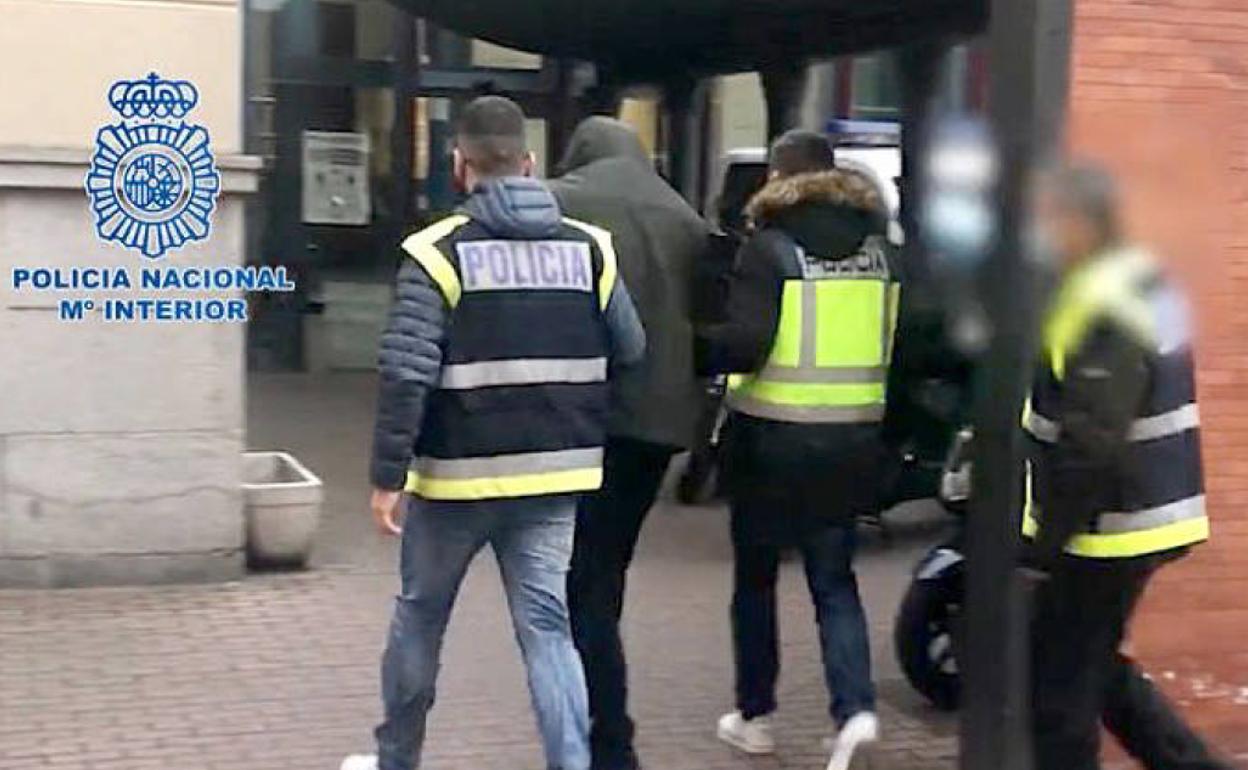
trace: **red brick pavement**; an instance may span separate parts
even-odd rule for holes
[[[378,713],[376,666],[393,579],[385,573],[327,569],[313,573],[265,577],[219,586],[0,593],[0,767],[4,770],[73,769],[297,770],[334,767],[342,754],[368,747],[368,732]],[[785,597],[787,668],[778,728],[783,751],[777,760],[749,761],[736,756],[709,736],[712,722],[730,701],[728,643],[722,613],[727,588],[706,596],[708,563],[694,561],[655,573],[637,572],[633,587],[649,611],[631,613],[627,628],[634,656],[636,711],[641,723],[640,747],[651,767],[679,770],[821,767],[824,696],[816,665],[814,638],[797,574],[789,575]],[[474,567],[457,608],[448,640],[439,703],[431,721],[427,769],[541,767],[525,690],[492,565],[484,558]],[[924,710],[899,682],[884,685],[884,717],[889,729],[888,768],[942,768],[952,755],[951,722]]]
[[[0,593],[0,770],[307,770],[336,768],[342,754],[369,748],[369,731],[378,715],[377,664],[393,588],[394,545],[372,536],[362,507],[373,383],[370,377],[251,376],[249,443],[254,447],[288,447],[326,480],[325,515],[311,573],[257,577],[229,585]],[[821,741],[828,729],[811,609],[797,565],[786,565],[781,594],[784,671],[778,727],[781,752],[777,759],[747,761],[714,741],[711,725],[731,703],[730,650],[726,617],[730,558],[723,511],[660,506],[648,522],[631,579],[625,628],[633,672],[633,700],[643,758],[656,770],[763,770],[822,767]],[[426,770],[512,770],[542,767],[522,676],[494,567],[483,557],[470,573],[449,630],[438,705],[431,720]],[[954,718],[926,709],[901,681],[888,647],[892,618],[911,566],[942,522],[920,516],[901,521],[899,542],[886,550],[870,539],[858,565],[871,628],[886,740],[881,770],[945,770],[954,764]]]
[[[326,483],[325,509],[311,573],[257,578],[227,586],[0,593],[0,768],[142,768],[145,762],[182,770],[335,768],[340,755],[368,747],[369,732],[378,715],[377,664],[393,588],[394,546],[372,535],[362,503],[367,499],[366,470],[375,384],[369,375],[250,375],[248,445],[293,450]],[[713,721],[731,704],[730,654],[726,616],[730,559],[723,511],[679,510],[663,503],[648,523],[631,578],[626,624],[641,749],[651,768],[683,769],[821,767],[820,741],[828,729],[811,612],[801,576],[790,568],[782,585],[785,656],[779,760],[751,762],[738,758],[711,737]],[[430,726],[427,769],[542,767],[524,685],[493,566],[484,557],[470,573],[449,630],[439,698]],[[891,549],[869,547],[860,568],[882,686],[891,767],[930,770],[948,765],[954,749],[949,718],[931,714],[901,682],[887,645],[892,616],[912,563],[937,530],[928,521]],[[88,756],[112,750],[121,756]]]

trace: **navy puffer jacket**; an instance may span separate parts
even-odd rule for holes
[[[379,392],[370,475],[374,488],[393,490],[402,489],[424,417],[427,397],[440,383],[444,344],[452,312],[437,284],[419,264],[404,254],[401,258],[394,301],[387,327],[381,337],[379,359]],[[542,182],[528,178],[506,178],[488,181],[477,188],[465,204],[461,212],[499,238],[540,239],[559,232],[563,216],[556,200]],[[645,334],[630,297],[621,280],[616,279],[606,311],[613,369],[637,363],[645,354]]]
[[[403,258],[398,274],[395,297],[388,325],[380,340],[378,409],[370,474],[375,488],[398,489],[403,485],[415,436],[415,430],[423,416],[426,396],[439,380],[442,357],[441,344],[445,336],[449,309],[440,290],[421,267],[411,258]]]

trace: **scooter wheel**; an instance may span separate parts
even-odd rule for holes
[[[958,707],[960,695],[960,677],[956,655],[955,631],[961,598],[961,581],[949,576],[942,580],[912,582],[903,600],[894,627],[895,652],[904,674],[913,687],[939,709],[952,711]]]

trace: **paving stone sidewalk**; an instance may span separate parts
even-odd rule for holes
[[[335,770],[343,754],[369,748],[370,731],[379,714],[377,666],[394,588],[395,546],[372,533],[364,507],[374,381],[365,375],[251,375],[249,381],[248,445],[292,450],[326,481],[325,512],[311,572],[258,576],[227,585],[0,592],[0,770]],[[799,565],[786,563],[782,580],[781,613],[784,665],[778,719],[779,756],[768,760],[745,760],[713,739],[714,720],[733,703],[727,616],[731,557],[723,508],[680,508],[665,500],[648,521],[631,576],[625,626],[641,752],[650,770],[821,769],[826,759],[820,745],[829,730],[812,613]],[[438,703],[431,720],[425,770],[537,770],[543,766],[520,667],[493,561],[486,552],[475,564],[461,593],[446,642]],[[871,627],[887,740],[881,770],[948,770],[955,752],[953,718],[929,710],[901,681],[888,644],[893,615],[913,563],[944,524],[929,512],[899,518],[897,540],[889,548],[867,532],[859,570]]]
[[[88,770],[306,770],[335,767],[342,754],[368,747],[369,730],[378,714],[377,664],[394,578],[381,569],[323,567],[312,573],[256,577],[230,585],[0,593],[0,769],[58,768]],[[716,716],[731,704],[730,650],[723,608],[727,605],[726,563],[697,556],[684,560],[652,559],[634,574],[627,632],[632,661],[635,709],[640,725],[640,748],[651,769],[822,768],[821,740],[828,731],[811,614],[796,565],[787,565],[783,592],[784,676],[778,725],[780,756],[753,762],[735,755],[710,735]],[[429,734],[427,770],[541,768],[523,679],[492,561],[482,557],[469,575],[448,635],[440,691]],[[885,769],[928,770],[950,768],[954,749],[951,718],[928,710],[896,678],[882,683],[882,715],[888,730]],[[868,577],[866,592],[876,598],[882,587]]]

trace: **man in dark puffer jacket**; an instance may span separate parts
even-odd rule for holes
[[[881,428],[899,292],[899,269],[886,235],[886,214],[878,191],[863,176],[837,169],[825,136],[795,129],[776,140],[769,160],[771,179],[746,208],[757,230],[742,248],[731,283],[724,321],[700,329],[698,357],[704,372],[741,373],[730,393],[725,473],[729,487],[735,570],[731,615],[736,656],[737,710],[722,717],[717,728],[720,738],[745,752],[761,754],[776,750],[769,719],[775,710],[779,659],[776,589],[781,548],[794,546],[801,552],[817,619],[833,719],[840,728],[828,770],[846,770],[859,752],[879,738],[867,628],[853,567],[856,516],[874,512],[882,445]]]
[[[385,719],[376,731],[378,755],[347,757],[341,770],[410,770],[419,764],[428,710],[432,707],[442,638],[459,585],[472,559],[487,543],[496,554],[525,663],[549,769],[586,770],[589,766],[587,695],[581,664],[571,636],[565,591],[573,540],[577,496],[601,485],[609,366],[636,363],[644,353],[644,332],[617,270],[610,232],[565,218],[548,189],[531,177],[532,157],[524,147],[524,116],[513,102],[500,97],[482,97],[464,108],[455,151],[456,181],[471,194],[461,211],[405,239],[395,304],[381,344],[379,405],[371,470],[373,515],[383,532],[401,536],[401,585],[381,669]],[[411,494],[405,519],[398,509],[403,489]]]

